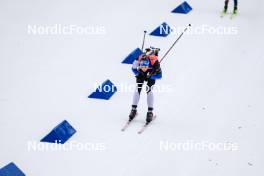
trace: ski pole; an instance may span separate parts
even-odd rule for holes
[[[141,51],[143,52],[145,42],[145,38],[147,31],[144,31],[143,41]]]
[[[167,55],[179,40],[187,30],[189,26],[190,28],[191,24],[189,24],[181,34],[175,41],[172,45],[164,55],[161,59],[160,62],[161,64],[162,61]]]

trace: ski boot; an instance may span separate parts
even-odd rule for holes
[[[224,7],[224,9],[221,14],[221,17],[224,17],[227,13],[227,7]]]
[[[133,108],[132,109],[129,116],[129,121],[132,121],[135,117],[137,114],[137,110]]]
[[[232,19],[237,16],[238,11],[237,13],[237,7],[234,7],[233,13],[232,14],[230,18]]]
[[[237,15],[237,7],[234,7],[233,14],[233,15]]]
[[[226,14],[227,12],[227,7],[224,7],[224,9],[222,13]]]
[[[147,112],[146,120],[146,124],[150,123],[153,119],[153,113],[154,112],[151,111]]]

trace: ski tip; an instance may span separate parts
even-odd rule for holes
[[[228,14],[224,12],[221,12],[220,14],[220,18],[222,18],[226,16]]]
[[[232,15],[230,18],[231,20],[235,18],[236,16],[237,15]]]

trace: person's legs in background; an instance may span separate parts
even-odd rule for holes
[[[224,13],[226,13],[227,12],[229,0],[225,0]]]
[[[234,9],[233,13],[236,14],[237,13],[238,5],[238,0],[234,0]]]

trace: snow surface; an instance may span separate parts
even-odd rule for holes
[[[177,0],[152,1],[148,0],[113,0],[66,1],[0,0],[0,7],[0,158],[0,168],[13,161],[28,175],[42,176],[107,175],[116,176],[167,175],[190,176],[246,176],[250,175],[263,176],[263,127],[264,82],[263,35],[264,25],[262,0],[239,1],[239,15],[232,21],[228,16],[223,19],[219,17],[220,11],[223,7],[223,1],[202,0],[202,1],[188,0],[194,9],[189,15],[172,14],[169,12],[183,1]],[[173,26],[185,26],[190,23],[195,26],[205,24],[213,26],[234,26],[238,28],[238,35],[228,36],[204,35],[184,35],[162,64],[163,79],[156,84],[173,85],[173,92],[155,94],[155,112],[159,115],[151,127],[141,135],[136,134],[144,122],[147,108],[145,92],[142,94],[137,121],[124,133],[119,131],[127,119],[133,93],[117,93],[110,101],[87,99],[95,82],[101,83],[109,78],[114,83],[134,83],[134,78],[129,65],[120,64],[123,58],[136,47],[141,47],[142,33],[145,29],[150,32],[164,21]],[[38,141],[65,118],[76,128],[77,132],[70,140],[82,142],[104,143],[107,151],[49,151],[41,152],[27,151],[27,141]],[[27,26],[35,24],[39,25],[68,24],[105,26],[106,35],[52,35],[44,36],[27,34]],[[188,141],[233,142],[239,145],[238,151],[160,151],[160,141],[183,142]],[[147,37],[146,46],[152,45],[161,48],[162,56],[178,35],[170,35],[166,38]]]

